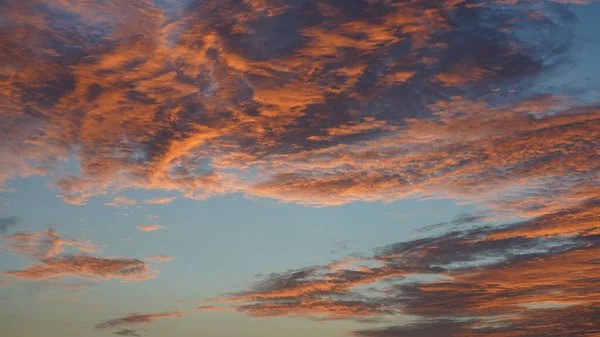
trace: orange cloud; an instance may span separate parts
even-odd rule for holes
[[[93,253],[100,251],[100,247],[89,240],[83,241],[72,239],[63,239],[58,236],[55,230],[51,229],[47,231],[29,233],[25,232],[17,233],[9,235],[0,235],[0,238],[8,242],[4,247],[15,253],[22,254],[32,258],[40,259],[53,257],[65,251],[65,246],[77,247],[80,252]]]
[[[122,0],[101,3],[35,0],[32,7],[11,0],[0,8],[5,29],[12,32],[1,37],[3,68],[0,78],[7,143],[0,149],[1,183],[18,176],[50,175],[59,194],[68,203],[81,204],[96,196],[140,188],[176,192],[184,197],[202,199],[222,194],[237,193],[311,205],[336,205],[359,200],[388,202],[408,197],[444,196],[488,201],[500,208],[531,214],[540,212],[542,194],[517,203],[507,187],[520,186],[557,191],[563,173],[576,167],[580,179],[568,182],[578,195],[565,192],[550,205],[554,210],[593,193],[584,182],[594,179],[597,109],[572,108],[577,103],[537,106],[532,102],[541,92],[526,89],[510,98],[501,96],[515,85],[541,74],[568,42],[572,25],[565,15],[557,15],[565,6],[536,6],[531,2],[473,4],[469,1],[366,2],[353,10],[344,3],[297,3],[251,2],[241,7],[228,0],[221,7],[205,3],[176,5],[177,21],[170,17],[172,10],[148,0],[134,6]],[[478,29],[460,29],[477,21],[470,17],[487,17],[486,24]],[[132,198],[116,197],[108,206],[134,205]],[[75,156],[81,169],[67,174],[66,163]],[[171,198],[155,198],[145,202],[167,204]],[[533,35],[529,41],[518,38],[523,30]],[[73,27],[56,33],[55,26]],[[502,100],[506,105],[490,104]]]
[[[80,205],[95,197],[137,189],[157,190],[197,199],[232,193],[315,206],[338,205],[356,201],[390,202],[406,198],[446,198],[484,204],[494,212],[533,219],[498,227],[464,230],[470,222],[452,221],[431,228],[453,227],[455,234],[395,244],[354,266],[346,261],[272,275],[252,288],[216,304],[256,316],[302,316],[320,319],[368,319],[410,313],[428,323],[353,332],[365,336],[453,334],[462,336],[583,335],[593,329],[599,306],[590,286],[596,282],[597,219],[600,171],[600,111],[597,102],[541,91],[535,81],[549,69],[559,69],[573,38],[574,26],[568,7],[557,3],[589,3],[583,0],[519,1],[246,1],[231,0],[169,3],[168,8],[155,1],[8,1],[0,3],[0,101],[3,141],[0,147],[0,187],[13,178],[48,174],[63,201]],[[26,279],[45,279],[69,275],[82,278],[136,280],[153,277],[144,261],[60,255],[70,246],[93,253],[91,243],[62,239],[52,231],[2,236],[9,250],[42,260],[10,275]],[[105,327],[176,316],[180,313],[131,315],[99,325]],[[136,205],[136,200],[116,196],[107,206]],[[563,308],[536,308],[536,303],[563,303]],[[171,198],[146,199],[149,204],[168,204]],[[137,226],[141,232],[162,229],[160,225]],[[408,282],[416,274],[439,279]],[[78,162],[77,172],[70,172],[72,158]]]
[[[159,204],[163,205],[165,204],[169,204],[176,199],[178,198],[176,197],[157,197],[159,198],[148,199],[144,200],[144,203],[149,204]]]
[[[112,201],[105,203],[105,205],[113,207],[118,207],[122,205],[135,205],[138,203],[134,200],[126,197],[117,197],[112,200]]]
[[[356,336],[429,336],[438,331],[440,336],[528,336],[546,333],[549,325],[557,336],[582,336],[598,330],[595,317],[600,307],[600,299],[595,290],[600,271],[597,257],[600,252],[597,228],[599,213],[597,201],[583,203],[578,207],[542,216],[529,220],[500,225],[460,228],[476,221],[487,221],[483,216],[462,216],[448,223],[455,228],[446,234],[394,244],[376,249],[374,255],[355,260],[351,259],[282,273],[274,273],[254,284],[246,291],[228,294],[225,298],[213,299],[212,303],[254,316],[269,317],[305,317],[318,320],[349,319],[359,322],[393,321],[395,316],[409,318],[405,323],[385,328],[351,331]]]
[[[112,258],[101,258],[79,255],[70,256],[54,257],[44,259],[38,264],[30,264],[28,268],[23,270],[6,272],[5,275],[21,279],[34,280],[42,280],[53,279],[65,276],[72,276],[93,281],[100,279],[108,280],[114,278],[121,279],[125,281],[142,281],[154,278],[156,276],[149,272],[148,265],[143,261],[134,259]]]
[[[136,227],[139,231],[146,232],[148,232],[160,230],[166,228],[166,226],[154,224],[150,224],[152,225],[140,225]]]

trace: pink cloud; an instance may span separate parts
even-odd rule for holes
[[[115,198],[111,201],[104,204],[107,206],[116,207],[118,207],[122,205],[135,205],[137,204],[136,200],[130,199],[132,198],[122,197],[120,196]]]
[[[142,281],[154,278],[155,274],[150,272],[147,264],[143,261],[135,259],[117,258],[100,258],[81,255],[73,255],[75,256],[54,257],[41,260],[41,263],[31,264],[24,270],[6,272],[5,275],[21,279],[36,280],[42,280],[53,279],[65,276],[73,276],[83,279],[95,281],[99,279],[109,280],[110,279],[121,279],[125,281]]]
[[[160,230],[166,228],[166,226],[154,224],[150,224],[152,225],[141,225],[137,226],[137,229],[140,231],[144,232],[148,232]]]
[[[178,198],[176,197],[160,197],[151,199],[144,200],[145,205],[146,204],[162,204],[160,205],[168,204]]]
[[[35,232],[22,232],[4,236],[0,236],[0,238],[8,242],[4,247],[11,252],[24,255],[33,258],[40,259],[53,257],[64,252],[66,247],[76,247],[79,251],[87,253],[95,253],[101,251],[101,246],[95,244],[90,240],[81,241],[74,239],[63,239],[59,237],[55,230],[51,229],[47,231]]]

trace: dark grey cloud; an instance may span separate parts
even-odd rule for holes
[[[449,228],[455,230],[467,225],[473,225],[477,223],[481,223],[485,221],[486,217],[486,213],[482,213],[470,214],[464,213],[457,216],[452,220],[422,227],[414,231],[419,232],[426,232],[437,229]]]

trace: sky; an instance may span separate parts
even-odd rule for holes
[[[587,0],[0,0],[0,317],[0,336],[269,337],[431,337],[599,337],[600,329],[600,2]]]

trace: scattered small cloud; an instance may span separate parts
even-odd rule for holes
[[[132,206],[137,204],[137,201],[133,199],[126,197],[124,197],[120,196],[115,198],[111,201],[105,203],[106,206],[115,207],[120,207],[124,205],[127,205]]]
[[[164,205],[169,204],[173,201],[177,199],[177,197],[157,197],[159,198],[148,199],[144,200],[144,203],[147,204],[157,204]]]
[[[154,224],[150,224],[152,225],[141,225],[137,226],[138,231],[147,232],[155,231],[159,230],[167,228],[166,227],[166,226]]]

